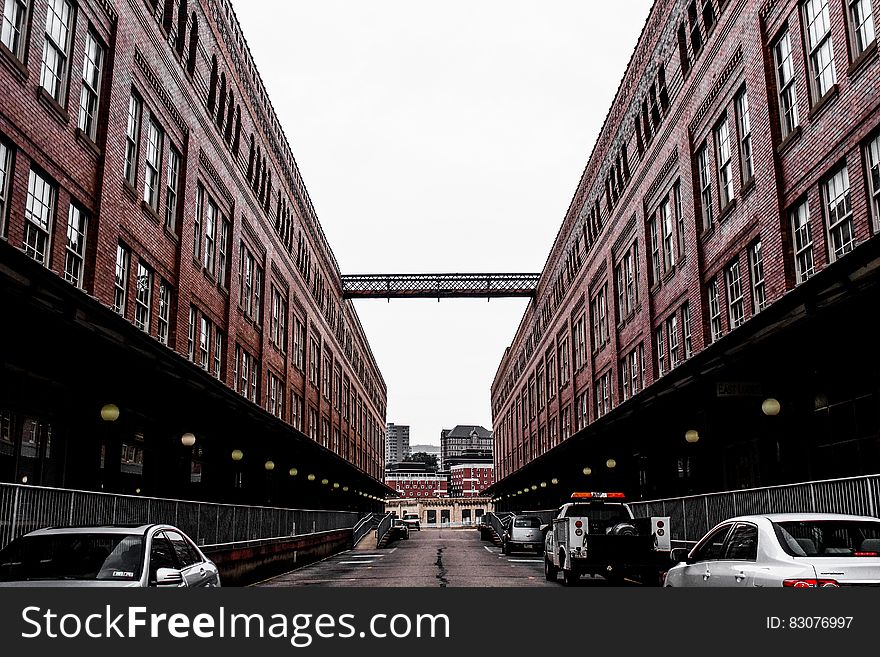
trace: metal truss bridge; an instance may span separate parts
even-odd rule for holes
[[[370,299],[459,298],[481,298],[534,297],[541,274],[378,274],[376,275],[352,275],[342,276],[343,296],[349,299]]]

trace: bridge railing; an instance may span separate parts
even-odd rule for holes
[[[669,516],[673,541],[685,543],[695,543],[718,523],[734,516],[770,513],[808,512],[842,513],[867,516],[880,517],[880,474],[859,477],[819,481],[761,488],[740,490],[631,503],[632,512],[638,517]]]
[[[354,527],[360,515],[356,512],[295,509],[221,504],[27,486],[0,483],[0,547],[33,530],[54,526],[101,525],[166,523],[179,527],[200,545],[204,546],[288,537]]]

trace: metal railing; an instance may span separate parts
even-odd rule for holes
[[[220,504],[27,486],[0,483],[0,547],[28,532],[49,526],[126,525],[165,523],[179,527],[200,545],[206,546],[287,537],[355,527],[359,516],[358,512],[308,510]]]
[[[722,492],[711,494],[630,503],[636,517],[669,516],[673,540],[686,543],[695,543],[718,523],[735,516],[767,513],[810,512],[841,513],[867,516],[880,517],[880,475],[810,482],[770,487]]]
[[[491,512],[486,515],[486,523],[494,530],[498,537],[502,536],[506,528],[506,521],[515,514],[508,512]]]
[[[393,524],[394,517],[392,513],[386,513],[377,524],[376,531],[376,541],[378,545],[390,530]]]
[[[353,545],[356,546],[361,539],[375,529],[380,521],[377,514],[369,513],[356,524],[353,529]]]

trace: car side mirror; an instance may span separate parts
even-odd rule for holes
[[[183,583],[183,576],[180,570],[169,568],[159,568],[156,573],[154,585],[158,587],[180,587]]]
[[[670,556],[672,562],[677,563],[690,563],[689,558],[689,554],[690,550],[686,548],[676,548],[671,551]]]

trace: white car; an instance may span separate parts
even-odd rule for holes
[[[144,525],[137,527],[109,526],[48,528],[32,532],[13,541],[0,551],[0,587],[220,587],[220,579],[217,567],[181,530],[169,525]]]
[[[880,586],[880,518],[835,514],[769,514],[736,517],[722,522],[705,535],[692,550],[678,549],[672,551],[672,560],[681,562],[668,571],[665,581],[666,587],[782,587],[805,588],[857,586]]]

